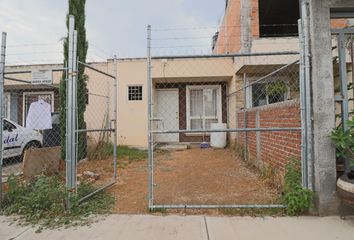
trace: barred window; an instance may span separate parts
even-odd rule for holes
[[[143,87],[140,85],[136,85],[132,86],[128,86],[128,100],[131,101],[139,101],[143,100]]]

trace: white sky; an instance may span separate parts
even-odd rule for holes
[[[166,29],[179,29],[177,30],[159,31],[153,32],[153,38],[160,39],[153,41],[153,46],[160,47],[152,51],[156,54],[164,55],[175,54],[187,54],[206,53],[210,50],[211,38],[223,16],[224,8],[224,0],[138,0],[134,1],[124,0],[87,0],[86,9],[86,25],[89,48],[88,61],[101,61],[111,57],[115,54],[119,57],[146,57],[146,25],[151,24],[153,28]],[[57,63],[62,61],[62,44],[61,39],[66,36],[65,18],[67,10],[67,0],[0,0],[0,31],[5,31],[8,35],[7,64]]]

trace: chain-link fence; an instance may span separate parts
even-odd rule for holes
[[[26,71],[16,73],[16,68],[7,68],[4,84],[4,95],[3,144],[3,177],[7,177],[12,174],[18,175],[23,173],[26,176],[38,174],[42,171],[53,172],[49,169],[58,169],[60,156],[60,145],[59,106],[59,88],[58,81],[48,84],[39,84],[33,83],[36,74],[52,73],[57,80],[60,78],[62,69],[58,66],[43,66],[39,73],[38,69],[29,69]],[[36,159],[35,164],[32,159]]]
[[[116,61],[111,61],[106,64],[89,64],[79,63],[86,66],[87,72],[90,71],[90,78],[87,82],[87,92],[78,95],[78,101],[82,101],[86,103],[86,110],[82,116],[84,121],[82,126],[78,124],[76,132],[77,158],[79,162],[76,169],[77,173],[78,184],[89,181],[96,187],[96,191],[92,192],[80,200],[82,201],[96,193],[97,190],[101,190],[113,185],[115,183],[117,175],[117,154],[116,149],[117,145],[116,138],[117,92],[116,71]],[[78,119],[81,117],[78,113]]]
[[[299,52],[275,52],[247,54],[172,56],[148,57],[149,113],[149,208],[275,208],[282,207],[281,196],[285,166],[289,159],[294,158],[301,160],[301,128],[299,58]],[[148,51],[151,55],[153,48],[151,33],[148,30]]]
[[[68,61],[64,64],[39,64],[12,66],[5,67],[6,51],[6,33],[3,32],[1,54],[0,75],[1,117],[0,122],[1,130],[0,158],[1,162],[0,201],[2,197],[2,190],[11,175],[19,176],[20,180],[27,180],[43,174],[48,175],[57,174],[66,184],[68,191],[77,192],[81,185],[88,183],[94,188],[85,188],[85,192],[79,193],[82,202],[94,194],[114,184],[117,174],[116,130],[117,102],[117,93],[116,60],[103,63],[89,64],[79,61],[77,54],[77,34],[75,30],[74,17],[70,15],[67,47]]]

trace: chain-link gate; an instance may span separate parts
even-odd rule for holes
[[[68,49],[68,61],[64,66],[60,64],[49,64],[5,67],[6,33],[2,34],[2,46],[0,70],[0,81],[1,129],[1,178],[0,183],[6,182],[9,176],[17,175],[25,179],[44,174],[58,174],[63,177],[69,191],[77,191],[79,184],[91,183],[94,187],[93,191],[79,194],[82,202],[98,192],[114,184],[117,176],[117,130],[116,118],[117,114],[117,93],[116,60],[109,61],[105,64],[87,64],[77,59],[77,34],[75,26],[74,16],[69,16]],[[78,81],[79,72],[84,73],[90,71],[90,78],[84,74],[84,83]],[[0,185],[1,192],[4,187]]]
[[[149,209],[169,208],[282,208],[281,195],[285,165],[292,158],[302,161],[302,126],[300,92],[300,54],[296,51],[242,54],[175,56],[151,56],[153,38],[149,27],[148,32],[148,119],[149,161],[148,165],[149,181]]]

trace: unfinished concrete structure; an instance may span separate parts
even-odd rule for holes
[[[332,55],[331,28],[331,18],[352,18],[354,11],[354,0],[302,0],[302,17],[308,19],[310,55],[311,66],[310,75],[311,89],[312,99],[311,103],[312,107],[312,120],[313,132],[312,136],[313,144],[313,171],[314,175],[313,179],[316,196],[316,205],[321,215],[333,214],[338,211],[338,200],[336,196],[336,171],[335,148],[328,136],[336,126],[335,119],[334,82]]]
[[[225,11],[224,17],[218,31],[214,36],[213,49],[213,53],[217,54],[234,53],[245,53],[265,51],[285,51],[298,50],[298,20],[300,17],[300,7],[299,0],[289,0],[285,1],[281,0],[226,0]],[[347,20],[343,19],[333,19],[330,25],[334,28],[341,28],[347,26]]]

